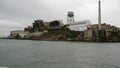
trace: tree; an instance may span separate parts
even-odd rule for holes
[[[98,34],[99,41],[103,41],[103,42],[107,41],[106,38],[106,31],[104,30],[100,30],[99,29]]]

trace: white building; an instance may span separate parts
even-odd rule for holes
[[[19,35],[21,38],[24,38],[28,36],[29,32],[27,31],[21,30],[17,30],[15,31],[11,31],[11,37],[15,37]]]
[[[87,29],[87,26],[91,24],[92,23],[88,20],[83,20],[85,21],[78,21],[71,23],[68,24],[70,29],[72,30],[79,31],[83,31]]]

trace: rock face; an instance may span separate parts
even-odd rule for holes
[[[67,28],[63,27],[62,27],[58,29],[48,29],[48,32],[45,33],[38,37],[32,37],[29,39],[43,40],[57,40],[64,41],[62,40],[67,41],[83,41],[84,39],[84,32],[72,31]]]

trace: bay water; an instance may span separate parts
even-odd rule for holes
[[[120,43],[102,43],[84,42],[75,42],[57,41],[43,41],[25,40],[14,40],[4,39],[0,39],[0,67],[13,68],[120,68]]]

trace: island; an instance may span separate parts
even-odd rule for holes
[[[55,41],[75,41],[90,42],[120,42],[120,28],[119,28],[115,26],[111,26],[110,24],[106,24],[106,23],[101,24],[101,29],[100,31],[98,27],[100,26],[97,24],[91,24],[87,25],[86,29],[79,31],[81,30],[77,31],[73,30],[69,27],[75,26],[74,24],[70,25],[72,24],[63,24],[63,21],[61,20],[57,20],[49,22],[45,22],[42,20],[35,20],[32,26],[28,26],[27,28],[24,28],[24,30],[19,30],[11,31],[10,36],[8,36],[8,39],[20,39],[35,40],[40,40]],[[80,25],[78,24],[86,21],[81,21],[76,25]]]

